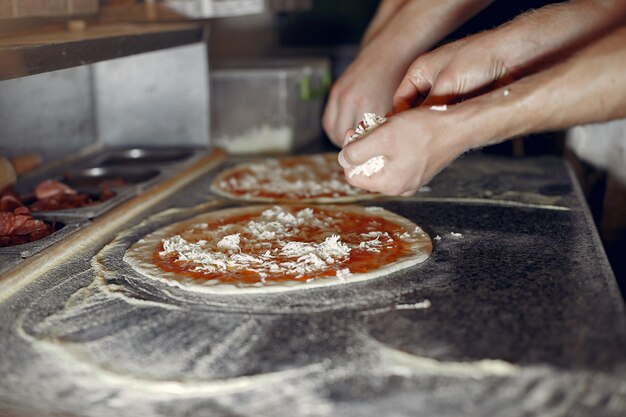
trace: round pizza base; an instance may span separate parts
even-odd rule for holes
[[[134,270],[144,276],[169,285],[196,292],[211,294],[254,294],[273,293],[297,290],[302,290],[367,281],[384,276],[423,262],[430,257],[432,250],[432,242],[428,234],[410,220],[381,208],[374,210],[358,206],[324,206],[324,210],[345,211],[370,217],[380,217],[401,226],[408,232],[418,237],[412,246],[413,253],[396,261],[366,273],[352,273],[346,280],[335,276],[316,278],[310,282],[302,281],[291,281],[271,282],[243,285],[237,285],[229,283],[203,283],[190,277],[172,272],[164,271],[157,267],[152,261],[153,251],[162,240],[175,234],[177,230],[186,229],[198,223],[204,223],[232,216],[238,216],[253,213],[260,213],[274,206],[256,206],[240,207],[220,210],[200,215],[187,220],[166,226],[151,233],[138,241],[127,250],[123,258]]]
[[[246,195],[239,195],[231,193],[221,188],[219,184],[227,178],[245,166],[245,162],[230,168],[225,169],[214,178],[211,184],[211,191],[215,194],[228,199],[247,202],[268,203],[279,203],[292,204],[296,203],[313,204],[333,204],[350,203],[381,198],[383,195],[376,193],[368,193],[355,195],[332,197],[290,198],[288,197],[282,198]],[[312,157],[329,155],[331,153],[324,153],[322,154],[308,155]]]

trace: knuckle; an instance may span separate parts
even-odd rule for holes
[[[348,91],[345,91],[345,90],[338,93],[337,98],[337,102],[340,107],[341,108],[345,108],[350,105],[350,103],[354,102],[354,99],[353,94]]]
[[[411,64],[405,76],[405,80],[409,81],[409,82],[417,80],[423,73],[422,66],[424,59],[425,61],[425,56],[423,56],[418,58]]]
[[[456,78],[454,74],[454,69],[448,67],[439,73],[436,81],[436,85],[433,92],[440,94],[447,94],[455,91],[456,87]]]
[[[331,88],[329,92],[328,98],[328,102],[335,102],[337,101],[340,94],[341,88],[336,84],[334,84]]]

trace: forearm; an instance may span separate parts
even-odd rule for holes
[[[372,40],[383,30],[386,25],[402,8],[406,4],[408,0],[382,0],[379,5],[374,16],[368,26],[361,42],[361,47],[365,47]]]
[[[490,48],[500,57],[507,70],[514,75],[523,73],[547,62],[554,62],[565,57],[575,50],[601,37],[610,32],[626,20],[626,0],[573,0],[571,1],[548,6],[522,15],[495,30],[484,33],[480,43],[474,43],[477,48]]]
[[[467,121],[469,129],[474,129],[475,134],[468,140],[466,149],[496,142],[515,136],[536,132],[561,129],[580,124],[599,122],[626,117],[626,28],[621,28],[588,46],[564,62],[502,88],[460,104],[459,108],[463,120]]]
[[[494,0],[409,0],[387,22],[378,35],[364,48],[363,53],[371,48],[378,51],[383,50],[385,54],[385,59],[391,59],[394,64],[404,69],[420,54],[426,51],[452,31],[468,20],[492,2]]]

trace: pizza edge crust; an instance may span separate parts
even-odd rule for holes
[[[384,209],[371,212],[360,206],[324,206],[325,209],[354,212],[361,214],[380,217],[399,225],[407,231],[419,235],[419,240],[412,245],[414,253],[397,261],[365,273],[354,273],[344,280],[336,276],[317,278],[311,282],[302,281],[290,282],[267,283],[261,286],[239,286],[232,284],[221,283],[204,285],[189,277],[182,276],[176,273],[162,271],[152,261],[152,253],[154,248],[164,238],[171,235],[174,230],[223,217],[230,215],[235,216],[249,213],[260,212],[273,206],[267,205],[257,205],[245,207],[237,207],[213,211],[195,216],[189,219],[174,223],[156,230],[142,238],[126,250],[122,260],[130,265],[136,272],[148,278],[176,287],[193,292],[211,294],[254,294],[275,293],[325,287],[337,284],[348,284],[366,281],[390,274],[423,262],[430,257],[432,250],[432,241],[426,232],[420,227],[408,219]]]

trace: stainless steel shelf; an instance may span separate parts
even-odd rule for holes
[[[136,54],[198,42],[202,40],[203,26],[200,24],[178,24],[112,24],[91,26],[81,32],[73,32],[61,29],[25,35],[0,38],[0,80],[22,77]]]

